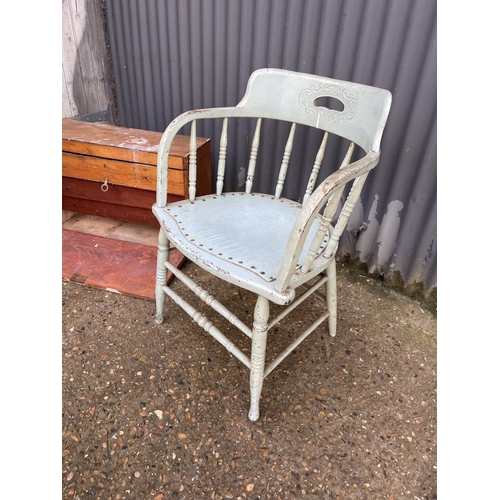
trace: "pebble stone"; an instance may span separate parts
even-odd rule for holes
[[[436,406],[436,316],[420,302],[401,295],[360,271],[338,265],[338,333],[331,339],[324,323],[301,344],[265,379],[258,422],[248,421],[249,371],[178,307],[167,300],[163,325],[154,323],[154,303],[74,283],[62,283],[63,316],[62,351],[62,499],[222,499],[269,500],[350,498],[357,499],[412,499],[429,500],[437,498]],[[268,333],[267,361],[272,360],[322,312],[322,297],[313,296]],[[247,291],[240,294],[234,286],[216,281],[187,262],[183,268],[245,322],[252,325],[255,297]],[[196,304],[230,340],[249,355],[250,340],[186,292],[185,287],[174,280],[175,290]],[[271,305],[271,315],[280,309]]]

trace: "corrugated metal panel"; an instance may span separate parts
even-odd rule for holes
[[[379,165],[370,175],[360,203],[356,208],[346,234],[341,243],[341,252],[366,263],[371,271],[389,277],[397,275],[407,284],[418,282],[428,291],[437,285],[436,262],[436,0],[256,0],[252,1],[214,0],[106,0],[105,4],[121,126],[162,131],[176,115],[193,108],[234,105],[242,98],[251,71],[263,67],[275,67],[318,74],[389,89],[393,94],[393,105],[382,144],[382,157]],[[279,165],[287,129],[267,123],[260,155]],[[293,162],[312,165],[320,139],[312,131],[299,137],[294,146]],[[309,174],[298,171],[285,186],[284,195],[300,201]],[[227,179],[231,189],[239,190],[247,159],[237,154],[237,147],[227,157],[242,167]],[[238,146],[250,143],[252,124],[242,124],[230,131],[232,141]],[[338,163],[346,147],[342,140],[329,142],[325,164]],[[202,123],[198,134],[213,138],[214,156],[218,147],[219,127]],[[274,182],[260,177],[255,180],[255,189],[268,190]],[[325,167],[320,180],[329,173]]]

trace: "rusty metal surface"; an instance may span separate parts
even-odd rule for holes
[[[205,1],[196,0],[159,2],[144,0],[104,0],[110,48],[121,126],[162,131],[174,117],[189,109],[234,105],[243,93],[252,70],[263,67],[278,67],[306,72],[388,89],[393,95],[393,105],[382,143],[380,163],[368,180],[339,247],[339,255],[347,254],[365,264],[370,271],[387,279],[402,280],[405,284],[420,283],[427,293],[437,286],[436,162],[436,1],[402,2],[386,0],[305,2],[297,0],[257,0],[253,2]],[[283,190],[283,196],[300,202],[309,180],[292,163],[312,165],[322,137],[297,129],[288,179]],[[227,161],[243,166],[226,178],[229,190],[245,190],[247,159],[241,156],[239,145],[252,142],[254,122],[229,131],[229,143],[236,146],[227,150]],[[259,155],[265,155],[274,166],[271,174],[278,175],[282,151],[290,129],[269,123],[262,126]],[[328,143],[318,181],[322,181],[340,162],[347,146],[341,139]],[[215,170],[221,124],[199,123],[198,135],[212,138]],[[265,178],[255,176],[254,189],[268,192]]]

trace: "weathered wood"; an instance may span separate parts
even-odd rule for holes
[[[275,194],[275,198],[280,198],[287,172],[290,158],[293,146],[294,136],[295,135],[296,123],[293,123],[291,127],[287,142],[285,146],[283,158],[280,170]]]
[[[316,182],[321,166],[324,157],[328,136],[328,132],[325,132],[319,149],[317,153],[310,177],[308,183],[304,197],[303,203],[305,203],[313,191],[315,186]]]
[[[252,422],[258,420],[260,414],[259,403],[263,384],[264,376],[266,348],[269,315],[270,313],[269,300],[262,296],[258,296],[254,311],[254,319],[252,331],[252,343],[250,363],[250,407],[248,417]]]
[[[250,75],[245,95],[235,107],[198,109],[187,111],[172,120],[162,138],[158,154],[157,201],[153,209],[168,240],[190,259],[211,274],[258,296],[254,311],[250,365],[247,358],[243,358],[244,364],[250,367],[250,401],[249,420],[259,419],[259,402],[264,378],[324,321],[328,320],[328,330],[331,336],[336,332],[337,305],[335,267],[335,244],[331,255],[324,251],[345,227],[366,176],[379,162],[380,142],[391,104],[391,94],[385,90],[333,79],[273,68],[263,68]],[[170,183],[168,157],[173,139],[182,128],[200,119],[223,119],[217,188],[217,196],[190,197],[192,202],[166,203]],[[259,142],[261,118],[293,123],[286,144],[274,194],[251,192]],[[316,157],[302,204],[281,197],[292,151],[296,125],[320,128],[325,134]],[[318,314],[318,318],[265,368],[267,331],[321,287],[325,286],[326,312]],[[222,192],[226,155],[228,118],[257,119],[257,126],[252,140],[245,192]],[[351,164],[350,160],[354,146],[350,147],[341,168],[331,174],[315,188],[329,132],[350,140],[366,151],[367,155]],[[167,286],[162,286],[162,293],[157,296],[157,317],[163,317],[163,293],[168,294],[202,327],[234,354],[238,352],[209,320]],[[344,190],[351,181],[355,181],[334,231],[331,224]],[[207,303],[216,304],[215,299],[195,283],[182,278],[188,287]],[[334,97],[344,104],[343,110],[329,109],[316,103],[320,97]],[[269,301],[288,308],[269,322]],[[296,295],[297,288],[309,282],[314,283],[304,295]],[[225,307],[218,311],[227,319],[235,318]],[[271,165],[262,175],[275,171]]]
[[[217,328],[205,315],[198,311],[172,290],[172,289],[164,285],[163,292],[173,299],[176,304],[183,308],[188,315],[201,327],[218,341],[225,348],[245,365],[245,366],[250,367],[250,361],[246,355]]]
[[[148,225],[155,227],[159,227],[158,221],[150,210],[155,200],[155,192],[148,190],[138,189],[117,185],[109,185],[109,189],[105,193],[101,189],[102,183],[66,177],[62,177],[62,208],[73,212],[112,218],[118,220]],[[168,194],[169,203],[182,200],[184,196]]]
[[[157,225],[155,218],[151,216],[151,208],[155,200],[157,168],[157,152],[162,133],[73,120],[63,120],[62,161],[62,173],[65,186],[71,185],[71,193],[63,191],[63,208],[74,211],[80,210],[84,213],[112,217],[132,222]],[[196,189],[197,196],[212,193],[211,152],[211,140],[197,137],[194,142],[185,136],[177,136],[173,144],[169,161],[169,198],[178,201],[189,196],[189,169],[190,147],[197,153],[193,165],[197,176]],[[83,182],[92,180],[92,184],[67,183],[70,178]],[[84,199],[82,190],[89,190],[89,199]],[[150,213],[146,215],[135,207],[147,209]],[[153,196],[145,195],[143,191],[149,191]],[[149,205],[145,206],[142,200],[146,200]],[[75,195],[75,190],[79,191],[80,195]],[[126,204],[131,209],[125,209]]]
[[[285,317],[305,300],[327,281],[327,277],[321,277],[317,282],[312,285],[289,305],[270,321],[269,326],[269,330],[273,327],[280,321],[285,318]]]
[[[155,283],[157,251],[156,247],[138,244],[134,242],[119,240],[82,232],[62,229],[62,275],[63,281],[71,281],[97,288],[109,290],[120,293],[153,301],[155,297]],[[186,259],[180,252],[171,252],[169,261],[179,268]],[[168,280],[172,280],[173,274],[168,272]]]
[[[189,147],[189,170],[188,191],[188,195],[191,202],[193,202],[195,198],[197,189],[196,183],[197,179],[197,147],[196,124],[195,119],[191,124],[191,129]]]
[[[252,338],[252,330],[245,325],[236,315],[229,310],[212,295],[206,290],[191,279],[166,260],[164,264],[169,271],[170,271],[192,291],[196,295],[203,301],[226,319],[227,319],[229,323],[235,326],[246,335],[250,338]]]
[[[262,120],[260,117],[257,121],[253,138],[247,175],[246,186],[245,193],[251,193],[252,191],[254,175],[255,175],[256,162],[259,146],[260,140],[260,136],[261,124]]]
[[[222,194],[225,172],[226,159],[227,149],[227,134],[228,118],[224,118],[222,126],[220,141],[218,165],[217,177],[216,192],[218,196]]]
[[[93,201],[97,201],[131,207],[144,208],[150,211],[155,198],[155,193],[149,190],[137,189],[125,186],[114,185],[110,185],[108,190],[104,193],[101,189],[101,183],[90,181],[66,177],[62,177],[62,195],[77,198]],[[169,199],[173,201],[179,201],[185,198],[178,195],[169,195]]]
[[[105,110],[112,98],[111,86],[106,75],[109,62],[107,56],[102,13],[99,3],[80,0],[62,0],[62,116],[66,118]]]
[[[126,186],[155,191],[156,187],[156,167],[152,165],[119,161],[112,159],[62,152],[62,176],[94,181],[103,183],[107,178],[109,183],[119,185]],[[169,171],[169,192],[173,194],[184,195],[187,182],[188,171],[173,169]]]
[[[158,236],[158,249],[157,256],[156,277],[155,294],[156,306],[155,323],[160,324],[164,322],[163,309],[161,306],[165,299],[166,295],[163,289],[167,284],[167,270],[165,266],[168,263],[170,251],[170,246],[164,230],[160,229]]]
[[[78,213],[85,214],[114,219],[120,221],[130,222],[155,227],[159,227],[150,209],[146,209],[135,207],[125,207],[121,205],[117,205],[78,198],[64,197],[62,201],[62,206],[63,210],[69,210]]]
[[[334,254],[337,250],[340,237],[346,226],[350,216],[359,197],[367,177],[368,173],[367,173],[355,179],[352,186],[346,201],[343,206],[341,212],[325,250],[325,256],[329,257]]]
[[[66,119],[62,121],[62,151],[85,155],[151,165],[156,167],[158,146],[162,136],[161,132],[150,131],[109,125],[98,123],[90,123],[76,120]],[[178,169],[187,170],[189,158],[189,136],[177,135],[172,144],[169,160],[169,169]],[[198,156],[202,158],[210,152],[210,139],[197,137]]]

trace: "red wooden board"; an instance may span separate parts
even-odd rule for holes
[[[154,300],[157,249],[151,246],[99,236],[82,232],[62,229],[62,272],[64,281],[70,281],[93,287],[149,300]],[[179,251],[173,251],[170,255],[170,261],[179,269],[186,259]],[[172,273],[168,272],[168,280],[172,279]]]
[[[103,192],[101,188],[102,183],[66,177],[62,176],[62,209],[82,214],[86,214],[155,227],[159,229],[159,224],[151,209],[156,200],[156,192],[123,186],[109,184],[107,191]],[[179,201],[185,198],[177,195],[168,194],[167,199],[168,203]]]

